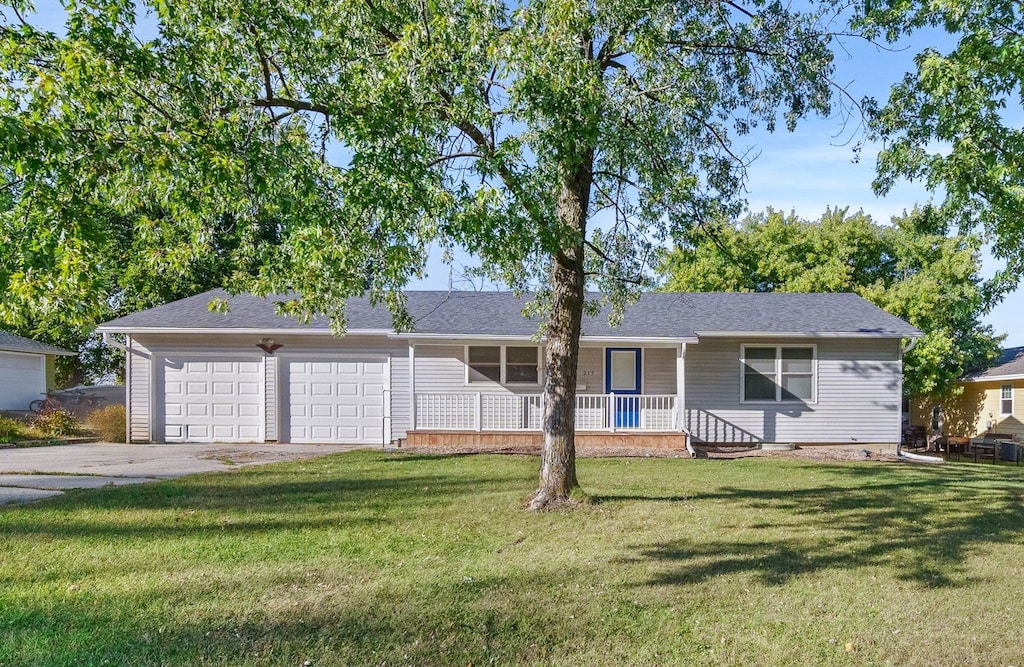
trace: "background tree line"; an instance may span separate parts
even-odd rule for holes
[[[862,212],[850,213],[848,208],[828,210],[815,222],[772,210],[746,216],[740,222],[715,221],[695,227],[684,242],[665,254],[660,268],[665,280],[663,290],[674,291],[820,292],[854,292],[922,330],[925,334],[904,358],[904,391],[909,394],[953,391],[953,382],[996,356],[1001,338],[980,321],[992,302],[991,286],[979,276],[981,236],[952,234],[948,224],[936,224],[933,211],[921,208],[892,220],[890,225],[878,224]]]

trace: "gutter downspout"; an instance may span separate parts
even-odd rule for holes
[[[928,456],[902,452],[902,442],[899,442],[897,449],[897,457],[901,460],[905,460],[915,462],[938,464],[944,463],[944,459],[940,457]]]
[[[126,422],[125,443],[132,443],[131,432],[131,367],[130,352],[127,346],[114,338],[110,333],[104,332],[102,335],[102,340],[104,344],[123,351],[125,355],[125,400]]]
[[[102,335],[102,340],[104,344],[115,348],[127,353],[128,349],[125,344],[122,343],[113,338],[111,334],[105,331]]]

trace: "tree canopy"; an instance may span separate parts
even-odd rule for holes
[[[657,244],[701,221],[739,212],[748,153],[737,140],[756,126],[792,128],[806,114],[828,114],[836,100],[832,50],[849,31],[848,3],[832,0],[799,6],[764,0],[683,3],[671,2],[539,0],[508,5],[496,0],[359,0],[351,2],[243,0],[239,2],[92,0],[69,3],[63,34],[39,29],[25,1],[0,6],[0,111],[6,140],[0,148],[3,241],[17,247],[0,257],[1,314],[64,312],[84,323],[108,306],[109,271],[95,269],[117,237],[110,216],[127,221],[139,250],[132,264],[157,275],[185,275],[223,257],[226,286],[259,294],[297,292],[281,309],[298,317],[323,312],[344,328],[344,298],[363,293],[393,309],[399,329],[409,327],[400,288],[423,272],[428,244],[466,248],[496,277],[514,288],[539,287],[536,309],[547,316],[544,452],[536,508],[566,499],[575,486],[573,425],[579,328],[588,284],[608,293],[616,310],[648,280],[645,264]],[[218,243],[226,225],[232,243]]]
[[[665,278],[665,289],[687,291],[854,292],[922,330],[926,334],[904,358],[905,392],[930,394],[954,391],[953,382],[995,356],[1000,339],[989,326],[979,323],[988,305],[985,282],[979,277],[979,236],[953,236],[922,209],[893,219],[891,225],[879,225],[862,212],[850,214],[848,209],[830,209],[816,222],[770,210],[747,216],[738,224],[722,221],[693,229],[686,243],[665,254],[661,270]]]
[[[1006,262],[994,286],[999,293],[1015,288],[1024,270],[1024,103],[1024,7],[1014,0],[955,0],[951,2],[904,3],[887,0],[874,4],[868,18],[872,26],[890,38],[926,27],[947,32],[956,38],[956,45],[946,53],[930,46],[915,57],[916,69],[891,89],[889,99],[881,109],[873,109],[872,131],[886,143],[878,158],[877,192],[888,193],[903,178],[923,182],[941,201],[941,219],[955,220],[962,229],[983,232],[995,255]]]

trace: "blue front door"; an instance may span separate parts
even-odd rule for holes
[[[641,348],[606,348],[605,367],[605,394],[614,394],[614,425],[618,428],[635,428],[640,426],[640,403],[639,396],[641,392]]]

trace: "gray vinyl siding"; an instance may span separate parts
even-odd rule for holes
[[[676,363],[677,359],[677,352],[675,348],[644,348],[643,353],[643,393],[651,395],[676,395],[677,375]]]
[[[147,349],[133,338],[129,337],[127,341],[128,352],[126,353],[127,373],[129,383],[126,400],[128,412],[129,442],[148,442],[151,438],[150,418],[151,412],[151,387],[152,383],[151,362],[151,355]]]
[[[577,369],[577,394],[604,394],[604,347],[581,347],[579,354]]]
[[[685,426],[698,441],[713,442],[876,443],[896,442],[900,431],[901,365],[898,339],[848,339],[827,338],[802,340],[771,340],[709,339],[687,346],[685,365],[686,385]],[[740,403],[740,349],[745,344],[815,344],[817,357],[817,401],[797,403]]]
[[[492,383],[478,383],[471,387],[465,385],[464,347],[460,345],[421,345],[417,344],[414,351],[415,357],[415,393],[450,393],[479,391],[477,387],[486,386]]]
[[[279,361],[278,357],[269,357],[265,360],[264,369],[264,430],[265,440],[275,442],[279,440],[279,409],[280,399],[278,394]]]
[[[404,341],[396,344],[390,350],[391,439],[396,440],[406,437],[407,431],[411,429],[411,416],[409,386],[409,367],[408,346]]]

